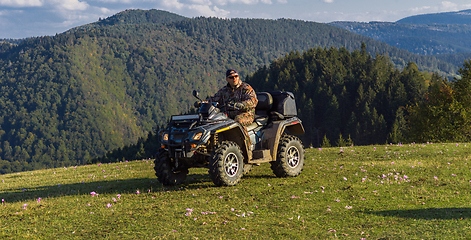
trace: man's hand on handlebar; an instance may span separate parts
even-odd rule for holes
[[[245,104],[241,102],[238,102],[234,104],[234,108],[237,110],[239,110],[245,108]]]

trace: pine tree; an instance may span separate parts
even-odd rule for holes
[[[321,147],[323,148],[332,147],[330,143],[330,141],[325,134],[323,140]]]

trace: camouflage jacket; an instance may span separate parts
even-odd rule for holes
[[[241,81],[241,84],[234,89],[228,84],[222,88],[213,96],[208,98],[207,101],[218,102],[221,106],[225,106],[228,104],[233,104],[239,102],[244,103],[245,107],[243,109],[235,110],[226,108],[222,110],[227,112],[229,116],[233,118],[235,116],[245,112],[250,113],[253,117],[255,114],[255,108],[258,102],[254,89],[247,83]]]

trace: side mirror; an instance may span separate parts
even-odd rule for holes
[[[202,101],[199,96],[199,95],[198,91],[194,90],[193,89],[193,93],[192,93],[194,97],[195,97],[201,101]]]

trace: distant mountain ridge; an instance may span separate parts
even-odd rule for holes
[[[360,34],[402,49],[405,49],[411,52],[423,55],[428,55],[471,52],[471,25],[457,25],[431,24],[417,25],[404,23],[374,22],[365,23],[361,22],[334,22],[329,25],[337,26],[355,33]]]
[[[471,25],[471,9],[467,9],[469,10],[465,10],[454,12],[449,12],[437,13],[417,15],[404,18],[397,21],[397,23],[418,24],[464,24]]]
[[[328,24],[335,26],[340,27],[349,31],[381,41],[393,46],[415,53],[423,55],[449,54],[458,53],[471,53],[471,10],[463,10],[465,11],[444,13],[418,15],[405,18],[395,22],[333,22]]]

